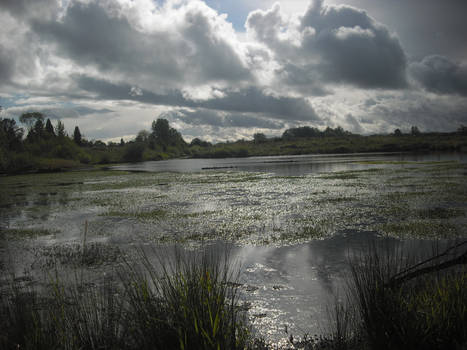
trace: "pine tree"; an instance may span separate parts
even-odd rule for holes
[[[55,134],[59,137],[65,137],[66,135],[65,126],[64,128],[64,123],[62,123],[59,119],[55,128]]]
[[[45,129],[45,133],[46,131],[47,136],[51,137],[55,137],[55,134],[53,126],[49,118],[48,118],[46,122]]]
[[[81,145],[82,143],[82,136],[78,126],[76,126],[74,130],[73,137],[74,142],[78,145]]]

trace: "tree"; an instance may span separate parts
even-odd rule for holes
[[[461,125],[457,130],[458,133],[462,135],[467,135],[467,126]]]
[[[23,134],[23,129],[17,126],[15,119],[4,119],[0,118],[0,147],[4,148],[11,151],[21,149],[21,142]]]
[[[417,126],[412,126],[411,129],[411,134],[414,135],[419,135],[420,133],[420,132]]]
[[[120,142],[120,146],[124,146],[125,144],[125,142],[123,138],[121,138]]]
[[[34,124],[30,129],[27,136],[27,140],[30,142],[36,142],[44,138],[45,134],[45,126],[43,120],[43,118],[37,118]]]
[[[394,130],[394,135],[397,136],[402,136],[402,133],[400,129],[398,128]]]
[[[73,137],[74,142],[78,145],[81,145],[82,143],[82,136],[78,126],[76,126],[74,130]]]
[[[143,130],[139,131],[136,137],[136,142],[147,142],[149,138],[150,134],[147,130]]]
[[[51,137],[55,137],[54,127],[53,127],[51,122],[49,118],[48,118],[46,122],[45,128],[46,136]]]
[[[190,146],[192,146],[209,147],[213,145],[210,142],[206,141],[204,141],[198,138],[195,138],[191,141]]]
[[[62,138],[66,136],[66,133],[64,125],[59,119],[55,128],[55,132],[58,137]]]
[[[29,131],[32,129],[39,120],[43,121],[45,117],[42,113],[38,112],[26,112],[28,113],[24,113],[19,117],[19,121],[27,126]]]
[[[255,133],[253,136],[254,143],[262,143],[267,141],[267,138],[264,133]]]
[[[157,143],[166,144],[168,144],[170,136],[170,131],[169,122],[165,119],[160,118],[155,121],[153,121],[152,126],[152,130],[155,137]]]
[[[125,161],[132,162],[137,162],[142,161],[145,148],[144,144],[140,142],[132,142],[127,144],[126,149],[124,156],[123,156]]]

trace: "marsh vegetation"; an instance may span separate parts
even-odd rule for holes
[[[122,170],[107,170],[10,176],[2,178],[0,204],[1,234],[1,267],[4,272],[11,270],[13,278],[3,279],[2,285],[11,280],[15,283],[2,301],[14,309],[14,300],[24,300],[24,295],[32,295],[30,312],[58,297],[51,286],[58,285],[67,296],[64,300],[79,299],[69,305],[96,302],[129,307],[129,290],[124,288],[107,295],[104,286],[112,281],[113,288],[123,288],[125,284],[116,271],[118,267],[138,258],[133,246],[153,247],[158,253],[149,255],[149,261],[175,246],[199,256],[207,252],[222,252],[228,245],[233,261],[240,261],[240,275],[220,284],[235,288],[237,315],[245,332],[237,341],[245,346],[266,347],[338,347],[341,341],[349,348],[374,347],[358,304],[376,301],[356,299],[358,278],[375,278],[368,286],[379,285],[411,264],[408,258],[389,264],[391,270],[377,278],[376,272],[368,277],[362,277],[372,269],[379,272],[383,267],[374,266],[368,244],[390,244],[390,253],[401,250],[410,256],[426,255],[435,240],[443,247],[451,242],[466,240],[466,163],[453,159],[401,160],[374,156],[370,158],[328,158],[334,168],[325,165],[316,172],[315,168],[283,162],[282,158],[266,160],[272,171],[245,171],[241,168],[187,172],[134,172]],[[458,286],[465,285],[465,269],[459,267],[407,281],[394,289],[383,289],[384,303],[401,303],[400,314],[414,313],[412,320],[404,330],[417,325],[420,336],[445,331],[462,344],[464,334],[454,329],[464,313],[463,295]],[[326,306],[336,290],[341,290],[336,327],[341,327],[346,319],[353,328],[326,329]],[[104,332],[115,332],[114,314],[92,315],[112,328],[92,327],[102,333],[92,336],[107,342]],[[155,280],[148,274],[123,273],[157,291],[160,269]],[[450,330],[440,328],[449,312],[449,304],[459,312]],[[181,271],[173,276],[199,274],[204,269]],[[51,316],[53,321],[58,316],[42,311],[29,320]],[[77,275],[79,283],[70,283],[62,277]],[[149,310],[161,311],[165,306],[147,305]],[[70,317],[85,319],[70,308]],[[83,272],[86,281],[82,287],[78,270]],[[276,172],[278,165],[295,170]],[[426,318],[428,310],[434,311],[432,319]],[[93,295],[78,294],[79,290],[86,290]],[[441,340],[432,348],[443,348]],[[23,295],[15,299],[13,291]],[[71,335],[75,330],[67,329],[65,333]],[[380,291],[362,291],[369,294]]]

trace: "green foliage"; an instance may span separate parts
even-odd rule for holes
[[[253,139],[254,143],[262,143],[267,141],[267,140],[266,136],[262,133],[256,133],[253,135]]]
[[[17,126],[15,120],[6,118],[0,118],[0,148],[9,151],[14,151],[21,150],[22,146],[21,142],[23,134],[23,129]]]
[[[67,136],[65,131],[65,127],[63,123],[59,120],[58,120],[55,128],[55,132],[58,137],[63,138],[66,136]]]
[[[27,112],[29,113],[24,113],[19,117],[19,121],[24,124],[26,124],[29,130],[30,130],[35,123],[40,120],[43,121],[45,117],[42,113],[38,112]]]
[[[46,123],[45,128],[46,137],[54,137],[56,136],[54,130],[54,128],[50,120],[51,119],[47,119]]]
[[[313,127],[303,126],[305,127],[300,127],[288,129],[283,133],[282,138],[288,140],[292,140],[298,138],[324,137],[339,137],[352,135],[350,132],[346,131],[341,127],[337,127],[334,129],[327,127],[323,132],[318,129]]]
[[[155,145],[159,145],[163,147],[164,152],[168,146],[175,146],[181,148],[187,145],[186,144],[181,135],[176,129],[170,127],[169,123],[166,119],[160,118],[155,121],[153,121],[152,126],[152,135],[153,141]]]
[[[198,138],[195,138],[191,141],[190,146],[208,147],[210,147],[213,145],[210,142],[204,141]]]
[[[33,171],[43,158],[76,160],[84,164],[105,164],[121,162],[136,162],[148,160],[160,160],[188,156],[195,158],[216,158],[327,153],[431,151],[453,151],[466,149],[467,143],[461,132],[446,134],[439,133],[421,134],[415,126],[412,130],[413,136],[403,135],[396,130],[394,134],[366,136],[353,135],[339,127],[333,129],[329,127],[322,131],[316,128],[305,126],[286,130],[281,138],[267,138],[263,133],[256,133],[252,141],[241,141],[213,144],[195,137],[188,146],[180,133],[169,125],[168,120],[160,118],[152,122],[151,131],[143,130],[138,133],[135,140],[125,143],[122,138],[119,145],[112,143],[106,144],[101,141],[88,141],[83,138],[78,126],[76,126],[71,140],[66,134],[64,124],[59,120],[54,130],[49,118],[44,125],[44,115],[38,112],[32,112],[21,115],[20,120],[28,126],[27,142],[22,142],[23,130],[17,126],[13,119],[0,119],[0,172],[9,173],[25,171]]]
[[[82,145],[82,136],[78,126],[76,126],[73,133],[73,138],[74,142],[78,145]]]
[[[126,149],[124,154],[123,159],[128,162],[137,162],[142,161],[143,157],[143,153],[145,149],[145,147],[144,143],[140,142],[132,142],[134,143],[129,143],[126,145]]]

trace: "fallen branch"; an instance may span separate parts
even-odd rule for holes
[[[437,263],[426,267],[422,267],[422,266],[440,259],[447,256],[452,252],[467,244],[467,240],[454,246],[450,247],[441,253],[414,265],[410,267],[405,270],[400,272],[392,277],[390,279],[386,286],[393,287],[397,286],[407,281],[425,274],[438,271],[449,268],[454,266],[463,264],[467,264],[467,249],[462,253],[454,258]]]

